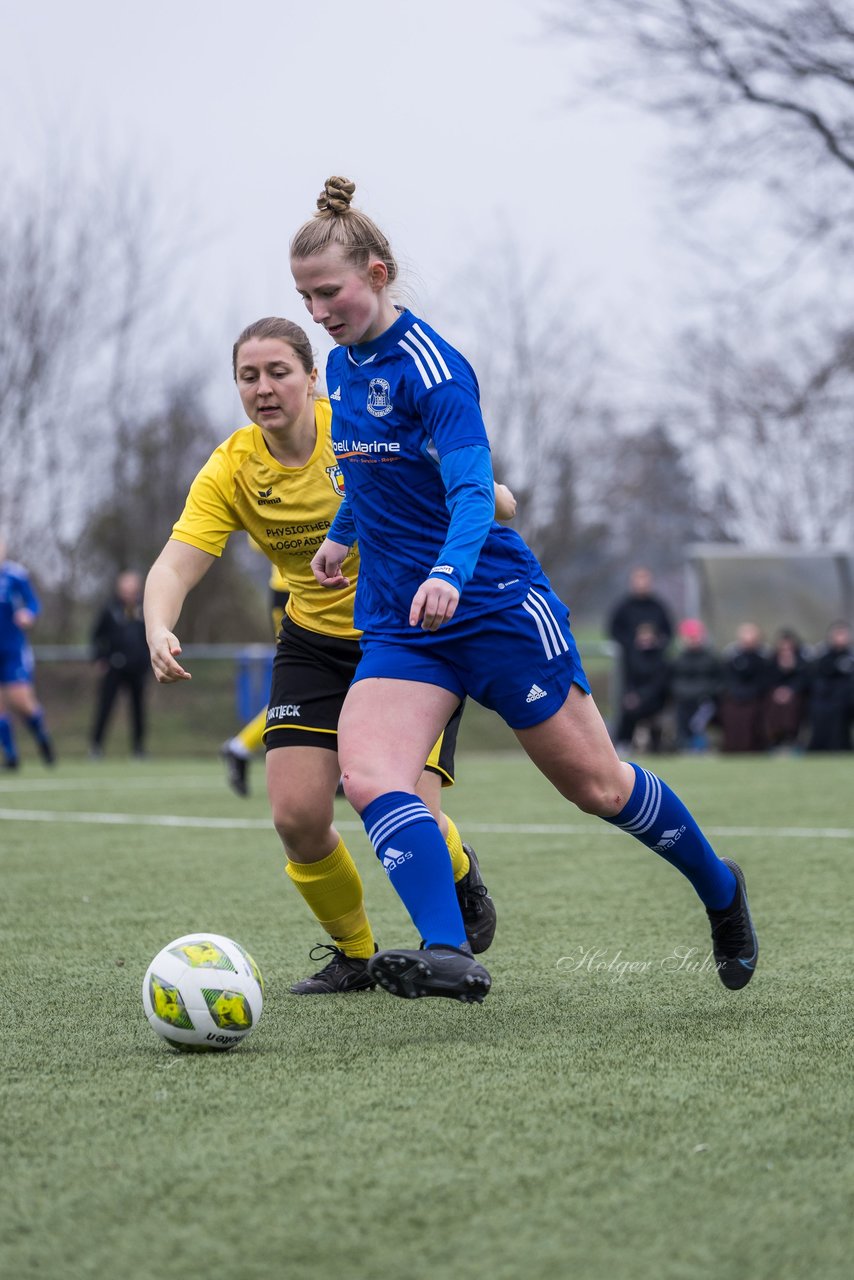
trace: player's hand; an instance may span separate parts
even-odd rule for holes
[[[35,621],[35,614],[29,609],[25,607],[21,607],[13,612],[13,622],[20,630],[27,630],[32,626]]]
[[[428,578],[421,585],[413,598],[410,611],[409,622],[411,626],[419,626],[426,631],[435,631],[454,616],[461,593],[451,582],[438,578]]]
[[[494,486],[495,496],[495,518],[499,521],[510,521],[516,516],[517,505],[515,496],[508,486],[495,482]]]
[[[193,678],[175,659],[182,653],[180,642],[174,634],[164,629],[151,635],[148,641],[152,667],[158,683],[170,683]]]
[[[328,588],[344,588],[350,585],[350,581],[341,571],[343,562],[349,551],[349,547],[327,538],[323,543],[311,561],[311,568],[319,584]]]

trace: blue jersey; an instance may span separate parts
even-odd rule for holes
[[[350,542],[344,531],[352,529],[358,539],[361,565],[355,604],[355,624],[363,630],[410,633],[409,612],[414,593],[431,572],[461,586],[462,593],[454,619],[444,629],[478,615],[500,610],[526,597],[531,580],[543,581],[540,565],[517,533],[495,522],[491,469],[487,494],[482,469],[477,483],[468,478],[464,451],[472,446],[471,457],[488,459],[488,441],[481,413],[477,380],[467,360],[424,322],[407,310],[374,342],[351,348],[335,348],[329,355],[326,374],[333,412],[332,445],[344,476],[346,499],[329,535]],[[474,505],[479,513],[480,529],[465,527]],[[445,548],[460,549],[458,562],[443,563]],[[456,510],[453,499],[461,493],[464,499]]]
[[[21,565],[11,561],[0,562],[0,653],[9,654],[19,653],[27,647],[25,634],[14,621],[14,613],[21,608],[29,609],[33,614],[38,614],[40,606],[29,579],[26,569]]]

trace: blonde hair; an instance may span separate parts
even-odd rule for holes
[[[315,366],[314,355],[311,344],[304,330],[294,322],[278,317],[266,317],[250,324],[241,333],[233,346],[233,375],[236,381],[237,364],[240,347],[252,339],[277,339],[287,342],[293,349],[306,373],[311,373]]]
[[[368,216],[350,205],[356,188],[354,183],[347,178],[333,176],[326,180],[323,190],[317,200],[317,211],[294,235],[290,244],[290,256],[295,259],[309,258],[321,253],[333,245],[340,245],[344,251],[347,261],[359,268],[365,268],[371,260],[379,259],[387,268],[389,285],[398,278],[398,266],[386,236]]]

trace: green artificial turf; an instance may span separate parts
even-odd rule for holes
[[[268,825],[260,764],[253,765],[253,796],[243,802],[226,791],[217,761],[68,763],[47,774],[34,764],[0,784],[0,1045],[0,1257],[9,1280],[227,1275],[234,1280],[345,1276],[358,1280],[513,1279],[836,1278],[850,1273],[852,883],[854,762],[839,757],[648,760],[688,801],[718,847],[744,866],[762,947],[758,976],[743,993],[727,992],[709,968],[706,918],[686,880],[640,844],[563,803],[521,755],[463,755],[447,807],[476,848],[500,914],[497,940],[486,958],[495,985],[483,1007],[396,1000],[380,992],[335,998],[291,998],[287,985],[313,969],[306,952],[321,937],[282,871],[277,839]],[[266,978],[266,1004],[258,1028],[230,1055],[181,1055],[163,1045],[146,1023],[139,992],[148,962],[172,937],[206,929],[232,936],[252,953]],[[365,879],[369,910],[381,944],[414,944],[412,929],[344,801],[338,817]]]

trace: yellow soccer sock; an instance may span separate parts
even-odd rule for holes
[[[249,753],[253,753],[261,749],[263,745],[263,733],[266,725],[267,707],[265,706],[254,719],[249,722],[235,737],[242,743]]]
[[[319,922],[337,946],[349,956],[363,958],[373,956],[375,949],[374,938],[364,907],[363,887],[356,865],[341,839],[331,854],[319,861],[311,863],[297,863],[289,859],[286,864],[286,872]]]
[[[463,847],[460,834],[453,820],[445,814],[448,826],[448,831],[446,842],[451,860],[453,872],[454,882],[458,883],[468,872],[470,868],[470,860]]]

